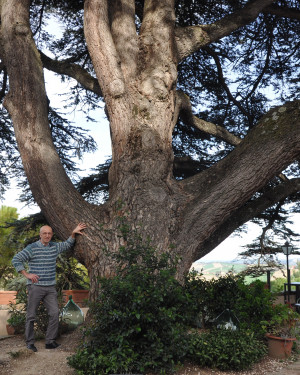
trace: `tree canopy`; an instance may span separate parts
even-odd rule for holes
[[[59,207],[72,211],[73,218],[81,217],[83,211],[90,222],[114,228],[118,202],[132,225],[139,223],[161,248],[172,243],[186,259],[184,270],[194,260],[208,253],[231,233],[251,219],[267,227],[272,222],[277,233],[284,235],[284,222],[289,212],[299,212],[299,28],[300,10],[298,1],[249,0],[206,1],[180,0],[114,0],[58,1],[25,0],[20,2],[1,0],[1,60],[2,84],[1,97],[4,101],[1,120],[1,188],[8,183],[8,172],[18,176],[22,174],[19,151],[33,196],[51,225],[63,236],[68,232],[70,217],[57,214]],[[112,162],[98,168],[95,174],[82,180],[75,191],[64,171],[72,178],[76,169],[74,155],[79,146],[83,152],[95,149],[95,143],[84,131],[73,126],[49,102],[43,75],[45,69],[54,72],[69,84],[65,105],[82,109],[88,117],[91,109],[104,110],[110,123],[112,142]],[[77,256],[86,264],[85,257],[79,247]],[[108,187],[106,203],[102,203],[103,191]],[[55,25],[64,31],[57,37]],[[106,239],[98,234],[97,241],[105,243]]]

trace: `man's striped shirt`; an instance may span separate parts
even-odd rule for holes
[[[39,281],[34,285],[39,285],[46,286],[55,285],[56,281],[56,260],[59,254],[72,248],[75,242],[75,238],[69,237],[67,241],[63,242],[50,242],[47,246],[43,245],[41,241],[34,242],[26,247],[21,251],[14,256],[12,260],[12,263],[18,273],[26,268],[23,266],[27,263],[29,267],[29,273],[35,274],[39,276]],[[27,284],[32,284],[31,280],[27,280]]]

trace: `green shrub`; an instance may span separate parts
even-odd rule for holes
[[[15,309],[13,313],[10,314],[10,317],[11,318],[7,319],[7,323],[15,329],[15,333],[18,334],[23,334],[25,331],[25,327],[26,315],[20,310]]]
[[[265,330],[273,335],[285,338],[295,337],[299,338],[299,329],[300,331],[299,320],[300,316],[298,312],[294,311],[290,305],[286,304],[277,304],[273,306],[273,315],[268,321],[262,322],[265,326]]]
[[[120,248],[118,253],[113,256],[117,266],[116,276],[110,279],[103,278],[99,280],[100,288],[99,298],[91,307],[93,322],[85,332],[87,339],[83,347],[73,356],[69,359],[69,363],[80,374],[132,373],[134,372],[143,373],[147,371],[156,371],[163,372],[173,368],[184,358],[187,351],[187,335],[185,309],[188,305],[188,300],[184,289],[178,281],[174,278],[177,262],[169,253],[158,254],[156,250],[152,248],[149,241],[145,242],[135,233],[132,238],[126,237],[126,246]]]
[[[284,291],[284,285],[287,281],[286,278],[278,278],[276,279],[271,281],[271,290],[275,293],[280,293]]]
[[[251,329],[259,337],[263,337],[266,333],[263,321],[271,319],[274,316],[275,312],[273,307],[274,299],[272,294],[269,290],[265,288],[265,283],[257,280],[248,285],[240,282],[238,285],[239,291],[239,295],[236,301],[235,312],[239,318],[240,322],[240,327],[243,329]]]
[[[15,328],[15,332],[18,334],[22,334],[25,332],[26,310],[27,303],[26,280],[24,277],[19,276],[14,279],[10,282],[11,286],[11,290],[16,290],[17,292],[16,299],[16,303],[9,302],[9,310],[10,316],[8,320],[7,320],[10,325]]]
[[[273,295],[265,288],[265,284],[258,280],[248,285],[244,282],[244,278],[233,274],[230,272],[224,276],[211,280],[207,280],[193,272],[187,276],[185,284],[186,293],[190,299],[190,309],[191,315],[189,319],[191,323],[196,322],[199,327],[201,319],[201,326],[206,328],[213,327],[216,319],[222,312],[229,310],[238,318],[241,329],[251,329],[259,336],[263,336],[265,332],[262,321],[271,319],[274,314],[273,303]]]
[[[197,305],[198,313],[202,318],[202,325],[208,327],[212,325],[214,321],[214,319],[227,309],[233,311],[235,310],[236,302],[239,296],[239,286],[240,278],[230,272],[227,274],[217,279],[206,280],[201,277],[200,278],[195,275],[189,275],[186,283],[185,284],[188,294],[193,296],[195,307]]]
[[[272,303],[270,292],[264,290],[262,283],[245,286],[242,278],[229,274],[216,280],[205,280],[194,273],[187,275],[182,285],[175,278],[177,259],[171,256],[171,252],[159,253],[151,245],[150,241],[143,241],[137,233],[128,233],[127,225],[120,227],[125,245],[120,247],[119,251],[111,255],[116,271],[115,276],[108,279],[104,278],[99,279],[99,297],[90,307],[91,321],[84,329],[84,341],[75,354],[68,359],[69,365],[75,368],[78,374],[91,375],[156,372],[163,373],[174,370],[178,364],[187,359],[202,366],[216,367],[222,370],[247,368],[260,359],[266,352],[265,344],[259,339],[261,332],[261,321],[270,315],[269,307]],[[199,319],[212,328],[215,318],[227,309],[233,312],[240,320],[242,326],[251,325],[249,318],[253,319],[253,326],[260,334],[256,335],[254,331],[242,329],[237,331],[215,330],[200,335],[195,333],[190,334],[191,326],[199,324]]]
[[[223,371],[230,370],[243,370],[249,368],[255,363],[259,361],[267,352],[266,346],[263,341],[257,339],[253,332],[244,330],[236,330],[236,331],[220,329],[216,329],[201,334],[197,333],[191,334],[190,339],[190,349],[188,357],[192,361],[202,367],[216,368]]]

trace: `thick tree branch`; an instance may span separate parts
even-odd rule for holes
[[[192,125],[202,131],[206,133],[216,137],[234,146],[238,145],[242,140],[242,139],[236,136],[228,131],[224,128],[220,126],[210,122],[204,120],[197,117],[198,116],[193,116],[192,121],[193,119]]]
[[[266,114],[260,122],[228,156],[209,169],[180,183],[189,196],[194,196],[184,209],[184,225],[177,241],[185,244],[190,250],[189,256],[194,259],[199,253],[201,246],[226,220],[230,220],[231,216],[250,199],[255,192],[260,190],[277,174],[299,157],[300,153],[300,101],[295,101],[273,109]],[[211,207],[218,207],[218,209],[211,210]]]
[[[248,24],[255,20],[259,14],[263,11],[265,7],[273,3],[274,0],[250,0],[245,6],[245,7],[237,11],[210,25],[202,25],[183,28],[178,28],[175,30],[177,43],[178,55],[178,60],[180,61],[201,48],[226,36],[243,26]]]
[[[186,125],[194,127],[207,134],[209,134],[233,146],[236,146],[242,142],[242,138],[236,136],[222,127],[216,124],[200,119],[192,113],[192,107],[189,98],[181,91],[177,91],[177,106],[180,117]],[[279,173],[278,176],[282,181],[286,181],[290,180],[282,173]],[[188,160],[184,159],[184,163],[186,164],[186,168],[188,168],[187,164]],[[190,159],[191,163],[194,164],[195,162]],[[191,165],[190,170],[194,169]]]
[[[292,19],[300,20],[300,12],[298,9],[294,8],[282,7],[274,5],[269,5],[271,6],[267,6],[263,11],[263,13],[268,14],[276,15],[282,17]]]
[[[242,142],[242,138],[236,136],[222,127],[218,125],[204,120],[199,118],[193,114],[191,104],[188,96],[181,91],[177,91],[177,110],[181,118],[186,125],[192,126],[207,134],[209,134],[215,137],[220,139],[225,142],[234,146],[236,146]],[[283,181],[288,181],[288,179],[282,172],[277,176]]]
[[[141,79],[140,91],[145,95],[155,97],[161,100],[168,96],[170,92],[173,94],[173,88],[175,87],[177,76],[177,69],[176,52],[174,37],[175,17],[174,4],[174,0],[151,0],[145,1],[144,8],[144,13],[143,20],[140,31],[141,53],[140,57],[141,59],[140,73]]]
[[[241,139],[228,131],[224,128],[220,126],[204,120],[199,118],[192,113],[192,109],[190,101],[188,97],[182,92],[178,90],[177,95],[177,101],[179,108],[180,116],[183,120],[186,125],[192,126],[206,133],[221,139],[226,142],[234,146],[238,145],[241,141]]]
[[[116,49],[120,58],[122,71],[124,75],[125,79],[131,79],[135,77],[137,73],[138,58],[138,40],[135,23],[135,0],[120,0],[118,1],[109,1],[109,10],[111,25],[111,30]]]
[[[239,227],[258,216],[263,211],[277,203],[278,201],[283,200],[292,194],[299,192],[300,188],[300,178],[292,179],[279,185],[274,188],[269,190],[262,196],[255,200],[250,201],[240,208],[225,221],[211,237],[206,241],[204,243],[199,251],[195,256],[195,260],[209,253]]]
[[[4,104],[11,116],[14,125],[15,133],[23,164],[31,188],[35,193],[35,200],[43,211],[48,221],[53,222],[53,226],[58,234],[63,238],[67,237],[74,224],[61,209],[64,205],[78,207],[78,212],[87,204],[76,190],[67,175],[60,161],[52,140],[48,119],[48,103],[45,88],[42,64],[39,53],[34,42],[29,23],[29,11],[30,1],[2,0],[1,24],[2,32],[3,57],[9,76],[9,92],[5,98]],[[53,182],[55,182],[55,187],[53,190]],[[78,215],[76,220],[80,221]]]
[[[41,56],[42,63],[45,68],[59,74],[66,75],[73,78],[78,82],[87,90],[91,91],[100,96],[102,96],[102,92],[99,85],[98,80],[90,75],[87,71],[78,65],[71,63],[68,61],[60,61],[52,59],[45,55],[43,52],[39,51]]]
[[[122,63],[114,42],[111,30],[111,23],[109,17],[109,11],[108,0],[86,0],[84,4],[84,32],[88,48],[99,84],[101,88],[105,102],[110,123],[111,137],[113,146],[113,161],[110,170],[110,179],[116,178],[117,155],[122,155],[126,146],[128,134],[131,126],[135,126],[132,120],[132,102],[128,90],[128,84],[122,70]],[[118,115],[124,121],[117,121]],[[110,190],[111,197],[114,192]]]
[[[105,99],[109,97],[117,98],[125,94],[125,84],[123,75],[120,66],[120,61],[111,33],[108,12],[108,0],[86,0],[84,4],[84,32],[90,55],[92,59],[96,74]]]

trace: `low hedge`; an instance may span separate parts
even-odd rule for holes
[[[202,367],[216,368],[223,371],[228,370],[243,370],[248,368],[252,365],[260,360],[267,352],[267,348],[265,343],[257,338],[251,331],[237,330],[215,329],[200,334],[198,333],[192,333],[190,336],[190,340],[189,351],[187,357],[189,359],[194,363]]]

